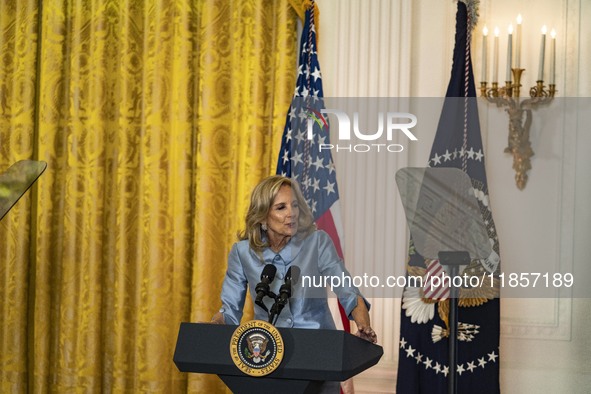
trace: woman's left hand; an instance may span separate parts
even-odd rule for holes
[[[369,325],[367,326],[358,326],[358,330],[356,334],[357,336],[370,342],[375,343],[377,342],[377,336],[374,330]]]
[[[362,297],[358,295],[357,305],[351,312],[353,319],[357,326],[358,330],[356,334],[359,337],[373,343],[377,343],[377,336],[375,332],[371,327],[370,322],[369,312],[365,303]]]

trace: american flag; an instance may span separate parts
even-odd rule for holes
[[[430,167],[453,167],[460,168],[469,175],[494,252],[485,260],[474,260],[463,272],[469,275],[479,275],[499,272],[499,245],[490,207],[482,146],[476,95],[470,52],[471,28],[476,24],[477,0],[458,0],[457,8],[454,56],[450,80],[429,160]],[[448,301],[439,299],[441,294],[434,294],[437,302],[423,302],[420,292],[415,288],[406,287],[403,297],[403,308],[401,316],[397,393],[447,393],[450,368],[448,361],[448,338],[445,332]],[[460,289],[458,317],[458,357],[455,368],[457,393],[499,393],[499,355],[500,305],[498,296],[488,296],[478,303],[470,305],[469,289]],[[441,270],[439,262],[431,264],[411,248],[408,265],[413,269],[424,270],[434,275]],[[489,294],[496,294],[495,288]],[[427,319],[418,319],[426,315]],[[463,290],[467,296],[462,295]]]
[[[340,219],[339,196],[335,168],[330,151],[326,149],[320,150],[321,144],[329,144],[329,133],[328,124],[320,112],[323,104],[323,89],[319,63],[317,55],[316,36],[314,21],[314,8],[310,7],[306,12],[305,24],[301,35],[298,75],[293,100],[287,115],[277,167],[277,174],[290,177],[298,182],[314,216],[318,229],[323,230],[329,234],[340,257],[343,258],[341,243],[342,235],[342,227]],[[344,330],[350,331],[349,319],[339,304],[340,318]],[[308,127],[311,128],[313,138],[308,140]]]

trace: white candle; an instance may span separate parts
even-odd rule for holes
[[[520,64],[521,42],[521,30],[522,18],[520,13],[517,17],[516,35],[515,56],[515,68],[519,69],[520,68]]]
[[[494,32],[495,36],[494,39],[493,60],[493,69],[492,82],[498,82],[498,61],[499,33],[500,33],[498,27],[495,27]]]
[[[555,66],[556,46],[555,48],[556,42],[556,31],[552,28],[551,34],[550,51],[549,80],[549,84],[555,84]]]
[[[488,28],[485,26],[483,29],[483,34],[482,55],[482,73],[481,82],[486,82],[487,80],[487,42]]]
[[[509,25],[508,30],[508,38],[507,53],[507,57],[506,76],[505,81],[509,81],[509,83],[512,79],[511,75],[512,57],[512,37],[513,29],[512,25]]]
[[[544,68],[545,46],[545,40],[547,31],[547,27],[544,25],[542,28],[541,44],[540,49],[539,66],[538,77],[537,81],[543,81]]]

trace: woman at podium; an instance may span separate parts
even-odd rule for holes
[[[326,284],[329,284],[350,319],[354,320],[358,329],[357,336],[374,343],[378,340],[370,324],[369,305],[352,282],[350,275],[338,255],[331,239],[325,232],[316,229],[313,216],[296,182],[289,178],[278,176],[271,176],[260,182],[253,190],[245,222],[245,229],[240,233],[238,242],[234,244],[229,255],[227,269],[221,292],[222,308],[211,318],[214,323],[240,324],[248,288],[255,304],[255,319],[269,321],[280,327],[319,329],[336,329],[328,304]]]

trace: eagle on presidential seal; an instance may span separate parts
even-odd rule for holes
[[[434,343],[449,336],[449,303],[448,294],[444,295],[439,292],[440,296],[428,294],[426,287],[415,287],[407,286],[403,292],[402,307],[405,312],[406,316],[410,318],[412,323],[424,324],[433,319],[435,312],[435,303],[438,307],[437,311],[439,316],[446,326],[444,328],[434,324],[431,336]],[[490,275],[479,260],[473,260],[463,271],[461,275],[469,277],[475,276],[479,278],[479,286],[462,286],[459,290],[458,307],[474,307],[479,306],[500,295],[498,276],[494,276],[492,280],[488,279]],[[411,276],[419,276],[427,279],[431,274],[430,270],[443,270],[438,260],[424,259],[424,266],[410,265],[410,258],[417,253],[411,238],[409,253],[409,263],[407,263],[407,273]],[[479,332],[480,327],[474,324],[458,322],[458,340],[470,343]],[[499,257],[494,249],[488,259],[499,261]]]
[[[246,338],[247,345],[248,349],[245,349],[245,356],[250,359],[255,363],[264,362],[267,357],[271,352],[267,350],[267,346],[269,339],[264,335],[260,333],[253,333]]]

